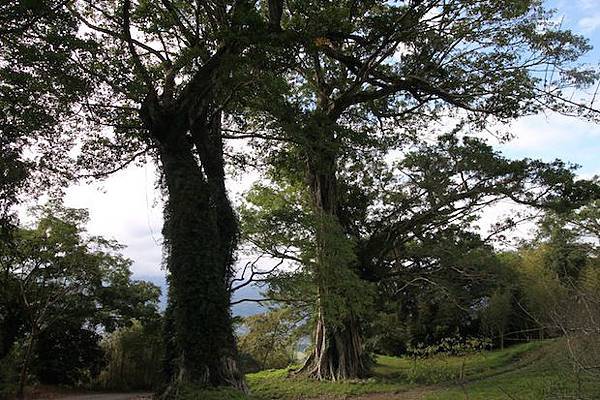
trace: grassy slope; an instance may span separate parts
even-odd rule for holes
[[[584,377],[578,382],[573,375],[569,366],[564,357],[564,349],[561,342],[551,342],[523,354],[522,358],[515,360],[504,367],[502,373],[468,379],[464,387],[457,385],[433,393],[425,397],[426,400],[464,400],[466,390],[469,400],[506,400],[510,399],[527,400],[558,399],[600,399],[600,382]],[[495,353],[502,356],[502,351]]]
[[[287,370],[275,370],[249,374],[247,378],[252,393],[248,398],[234,392],[213,391],[200,393],[192,390],[186,398],[211,400],[221,399],[244,400],[286,400],[307,399],[323,396],[335,398],[372,393],[381,393],[390,392],[399,393],[422,388],[427,400],[463,400],[467,391],[469,400],[506,400],[512,398],[522,400],[540,400],[550,389],[554,393],[563,390],[571,392],[577,387],[577,382],[562,373],[568,370],[560,354],[560,344],[555,342],[519,344],[503,351],[488,352],[462,357],[439,357],[415,362],[411,359],[382,356],[378,357],[372,378],[364,380],[337,382],[319,382],[290,377]],[[586,382],[582,386],[586,393],[596,393],[586,398],[595,399],[600,398],[600,383]]]

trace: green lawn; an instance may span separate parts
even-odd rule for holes
[[[190,390],[183,398],[213,400],[221,399],[242,400],[289,400],[310,399],[321,396],[335,398],[372,393],[395,393],[420,391],[426,400],[507,400],[513,399],[528,400],[575,398],[556,396],[562,393],[574,394],[580,388],[580,399],[600,399],[600,383],[588,381],[577,382],[567,373],[569,369],[561,355],[562,347],[558,341],[524,343],[501,351],[484,352],[462,357],[450,357],[446,356],[414,361],[408,358],[377,356],[372,378],[368,379],[338,382],[321,382],[294,377],[288,370],[272,370],[246,375],[252,395],[245,396],[229,391],[217,391],[201,392]]]

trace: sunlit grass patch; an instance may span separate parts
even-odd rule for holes
[[[401,383],[384,380],[375,377],[367,379],[339,381],[341,382],[318,381],[297,376],[293,376],[289,370],[269,370],[247,375],[247,379],[251,389],[253,399],[303,399],[312,398],[325,395],[338,396],[346,396],[370,393],[393,392],[399,392],[407,390],[414,386],[407,383]]]

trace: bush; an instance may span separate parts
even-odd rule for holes
[[[577,286],[570,297],[554,310],[553,316],[554,324],[564,337],[563,344],[563,353],[568,359],[570,366],[569,370],[574,380],[581,382],[589,380],[600,381],[600,261],[594,260],[583,272]],[[582,398],[580,393],[576,394]]]
[[[64,326],[58,325],[43,332],[38,340],[37,347],[37,375],[41,383],[78,386],[90,385],[93,379],[97,377],[104,364],[104,353],[99,344],[101,335],[93,331],[76,326]]]
[[[486,338],[477,338],[456,336],[444,339],[440,343],[429,346],[420,345],[415,347],[409,347],[408,352],[413,359],[413,365],[407,372],[407,380],[412,383],[427,384],[431,384],[455,380],[461,382],[465,379],[466,355],[482,352],[491,348],[491,341]],[[450,357],[462,357],[461,362],[457,364],[448,362]]]
[[[23,357],[23,347],[20,342],[16,342],[6,356],[2,359],[0,359],[0,400],[12,399],[17,389],[17,383],[19,379],[19,371]]]
[[[153,389],[160,385],[162,378],[161,366],[164,352],[159,320],[145,326],[138,321],[134,321],[131,326],[119,329],[108,336],[102,341],[102,346],[105,352],[107,365],[98,378],[98,385],[104,389],[133,390],[144,390]]]

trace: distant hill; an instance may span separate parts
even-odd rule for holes
[[[265,311],[266,308],[255,302],[245,302],[234,306],[233,307],[233,316],[240,316],[244,317],[261,313]],[[160,287],[161,291],[160,306],[161,311],[165,309],[167,300],[167,287],[166,278],[163,276],[136,276],[132,279],[148,281]],[[259,299],[263,297],[261,294],[261,289],[253,285],[249,285],[234,293],[233,300],[246,299]]]

